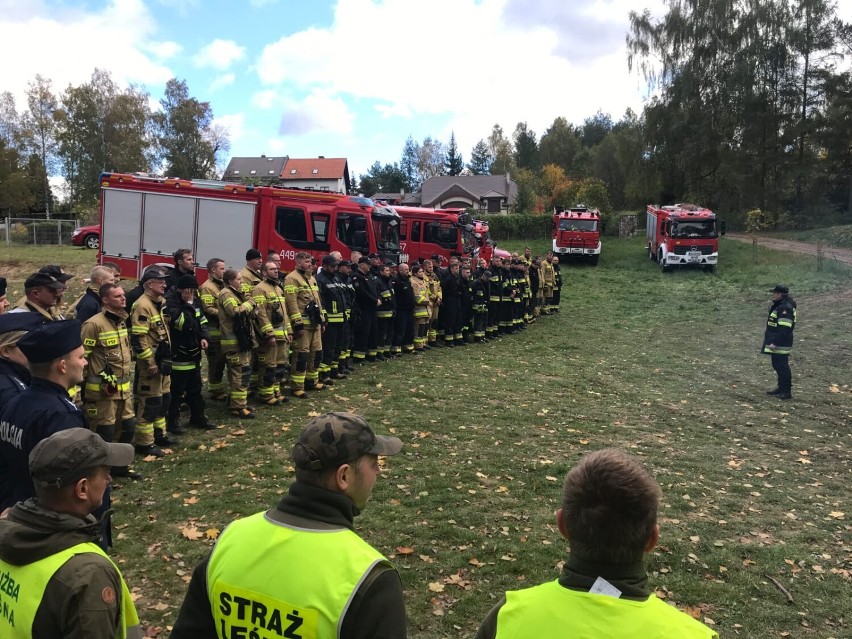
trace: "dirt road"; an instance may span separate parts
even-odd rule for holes
[[[817,245],[815,244],[782,239],[769,238],[762,236],[757,236],[757,244],[761,246],[775,250],[794,252],[812,255],[817,255]],[[831,259],[848,264],[852,265],[852,249],[845,249],[823,246],[822,249],[824,259]],[[745,234],[733,233],[729,233],[724,237],[731,239],[747,243],[752,243],[752,236]]]

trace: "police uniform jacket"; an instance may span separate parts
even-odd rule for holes
[[[374,566],[358,587],[341,621],[338,639],[405,638],[406,624],[402,585],[397,571],[389,563],[381,562]],[[353,517],[357,512],[352,501],[345,495],[295,481],[276,507],[266,512],[267,518],[285,525],[307,530],[331,530],[342,527],[354,529]],[[208,557],[196,567],[171,635],[171,639],[205,639],[218,636],[208,595],[207,578]],[[315,561],[334,561],[335,558],[317,557]]]
[[[31,377],[28,368],[10,360],[0,357],[0,413],[12,398],[23,392],[29,385],[31,381]]]
[[[126,326],[127,314],[123,312],[117,313],[105,309],[83,323],[81,334],[83,340],[84,354],[88,361],[85,384],[87,402],[101,399],[124,399],[130,397],[132,359],[133,355]]]
[[[53,637],[67,639],[88,639],[92,637],[116,637],[121,635],[122,617],[122,593],[121,578],[114,564],[102,555],[90,552],[76,554],[61,566],[48,581],[33,621],[31,637]],[[46,509],[31,499],[13,506],[7,519],[0,520],[0,559],[14,566],[27,566],[85,542],[99,543],[101,524],[90,515],[84,519],[75,516]],[[127,639],[142,638],[141,628],[135,626],[127,629]]]
[[[43,378],[34,378],[29,388],[12,399],[0,414],[0,511],[17,502],[34,496],[34,488],[28,469],[29,454],[38,442],[56,432],[76,427],[88,427],[88,421],[82,410],[74,404],[65,388]]]

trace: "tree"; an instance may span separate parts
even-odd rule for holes
[[[28,148],[31,155],[37,156],[44,170],[43,191],[43,200],[46,217],[50,218],[50,208],[51,197],[48,177],[52,167],[56,148],[54,115],[57,109],[57,100],[51,89],[51,81],[37,74],[34,81],[29,83],[27,93],[28,111],[24,114],[21,132],[25,144]]]
[[[537,191],[537,180],[535,175],[531,170],[524,168],[520,168],[515,172],[514,179],[517,185],[517,193],[513,205],[513,213],[531,213],[534,209],[536,201]]]
[[[417,164],[417,174],[418,184],[422,185],[427,179],[444,174],[444,159],[445,155],[443,144],[439,141],[427,136],[423,141],[419,148],[419,152]]]
[[[530,129],[526,122],[519,122],[516,126],[513,136],[514,146],[514,152],[513,156],[515,164],[518,168],[525,168],[533,171],[537,171],[540,165],[538,144],[535,132]]]
[[[380,161],[376,161],[370,168],[368,172],[360,176],[360,190],[362,194],[368,197],[372,197],[377,193],[398,193],[406,188],[406,177],[397,163],[381,165]]]
[[[460,174],[464,167],[463,157],[458,151],[454,132],[451,132],[451,138],[447,150],[444,165],[447,175],[456,176]]]
[[[495,124],[488,139],[488,146],[490,155],[493,160],[491,164],[490,171],[491,175],[498,175],[512,172],[515,168],[511,142],[505,136],[502,128],[499,124]]]
[[[213,115],[210,104],[190,97],[186,82],[172,78],[167,82],[164,97],[160,102],[163,111],[154,114],[153,118],[157,139],[161,149],[167,175],[186,178],[207,178],[215,176],[216,162],[215,150],[210,138],[210,131]]]
[[[589,148],[601,143],[608,133],[612,130],[613,126],[612,120],[610,115],[598,110],[594,116],[585,119],[582,129],[581,140],[583,146]]]
[[[490,152],[489,147],[484,139],[480,139],[473,148],[471,152],[471,160],[466,167],[475,175],[485,175],[489,174],[494,159]]]
[[[406,182],[406,191],[413,192],[419,190],[422,183],[418,179],[418,164],[420,153],[420,145],[409,135],[404,145],[400,165],[400,169],[405,176]]]
[[[560,116],[555,118],[551,126],[546,130],[539,143],[539,152],[540,160],[544,165],[553,164],[561,167],[566,174],[573,174],[576,167],[575,161],[580,151],[580,145],[578,134],[565,118]]]

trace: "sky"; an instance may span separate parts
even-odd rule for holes
[[[655,18],[664,15],[663,0],[257,0],[75,0],[0,0],[0,53],[4,62],[0,80],[0,91],[12,91],[22,111],[26,86],[38,73],[52,80],[55,92],[87,82],[96,67],[109,71],[117,84],[143,86],[156,109],[166,83],[172,76],[186,81],[191,96],[210,103],[216,122],[228,128],[233,156],[345,157],[354,173],[365,173],[374,162],[397,163],[408,135],[421,142],[427,135],[447,143],[453,131],[466,162],[473,146],[499,123],[508,137],[522,120],[540,137],[559,115],[576,125],[600,110],[619,120],[628,107],[639,113],[650,94],[641,73],[628,70],[625,42],[630,10],[649,9]]]

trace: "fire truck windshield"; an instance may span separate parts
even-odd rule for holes
[[[397,218],[381,217],[373,217],[373,229],[377,242],[377,248],[383,252],[399,252],[399,222]]]
[[[715,220],[692,220],[688,221],[675,221],[673,224],[672,237],[677,238],[716,238],[717,234]]]
[[[462,237],[464,254],[469,255],[473,254],[473,253],[477,247],[477,239],[475,234],[473,230],[462,229]]]
[[[559,223],[559,231],[582,231],[593,232],[598,230],[598,220],[573,218],[560,218]]]

